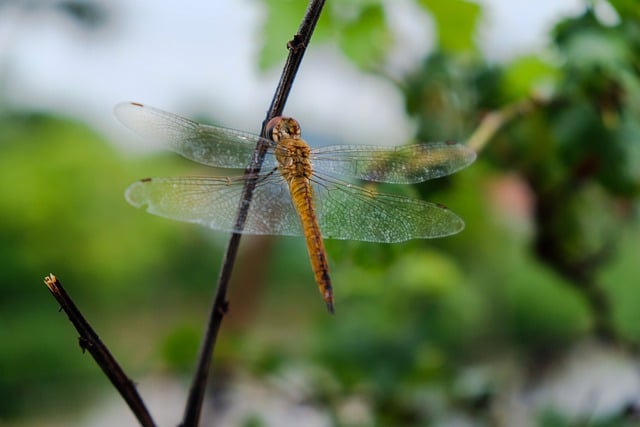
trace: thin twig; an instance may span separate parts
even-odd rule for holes
[[[82,351],[88,351],[124,399],[142,426],[156,426],[142,399],[138,393],[133,382],[127,376],[79,310],[55,275],[51,274],[44,279],[45,283],[80,335],[79,342]]]
[[[531,112],[540,101],[533,98],[528,98],[523,100],[510,104],[496,111],[493,111],[485,115],[476,129],[467,141],[467,146],[479,153],[502,127],[509,122],[517,117]]]
[[[231,275],[237,253],[241,235],[233,232],[228,243],[218,279],[216,293],[210,313],[207,327],[201,345],[197,367],[192,382],[181,426],[186,427],[196,426],[199,420],[214,348],[218,332],[223,318],[228,308],[226,296]],[[325,0],[311,0],[299,29],[292,40],[287,45],[289,54],[273,99],[262,126],[261,136],[267,139],[266,126],[271,118],[281,115],[303,57],[323,8]],[[256,182],[256,179],[247,179],[236,219],[235,230],[243,230]],[[261,168],[267,147],[263,144],[257,144],[251,163],[245,171],[246,176],[256,177]]]

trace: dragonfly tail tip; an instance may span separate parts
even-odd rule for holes
[[[335,314],[334,306],[332,301],[327,301],[326,303],[327,309],[330,314]]]

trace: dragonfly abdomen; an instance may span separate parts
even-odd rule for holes
[[[308,179],[304,177],[294,177],[288,180],[293,203],[300,219],[315,279],[321,294],[326,304],[329,311],[333,314],[333,295],[326,253],[316,214],[313,199],[313,191]]]

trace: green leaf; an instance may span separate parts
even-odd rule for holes
[[[446,294],[451,292],[462,280],[460,272],[451,259],[435,251],[421,251],[407,254],[402,258],[390,269],[391,275],[399,290],[411,291],[415,294],[423,293],[429,295]]]
[[[609,4],[615,9],[619,16],[623,17],[628,20],[635,19],[640,19],[640,9],[637,0],[609,0]]]
[[[454,52],[473,50],[475,46],[474,39],[477,24],[481,15],[481,6],[464,0],[418,0],[419,5],[428,10],[436,21],[439,45],[442,50]]]
[[[392,38],[388,27],[386,24],[383,7],[377,3],[372,5],[366,6],[359,11],[359,16],[346,24],[340,34],[340,45],[345,55],[361,68],[370,68],[374,66],[382,60],[391,44]]]
[[[392,37],[385,18],[384,7],[379,0],[343,0],[332,3],[325,8],[315,29],[312,40],[316,43],[331,39],[338,44],[345,56],[362,69],[373,69],[384,57],[391,45]],[[285,45],[294,35],[305,12],[306,2],[287,0],[263,0],[268,12],[260,33],[262,45],[260,49],[258,66],[263,70],[283,62],[287,54]]]
[[[175,328],[165,337],[161,347],[161,352],[165,363],[174,371],[187,374],[192,367],[193,361],[197,355],[200,335],[199,329],[195,325],[185,324]]]
[[[555,81],[558,75],[558,71],[550,65],[542,60],[537,56],[532,55],[519,58],[514,61],[505,69],[504,76],[504,90],[509,100],[515,100],[525,98],[529,96],[543,85],[552,85]]]
[[[298,0],[264,0],[264,4],[267,8],[267,12],[262,29],[258,31],[261,41],[258,63],[260,69],[265,70],[275,65],[283,63],[288,54],[287,47],[287,42],[291,40],[295,34],[306,9],[307,2]],[[318,31],[314,35],[314,39],[318,38]]]

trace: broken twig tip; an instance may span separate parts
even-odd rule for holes
[[[51,292],[56,292],[54,291],[58,288],[57,283],[59,283],[57,278],[54,274],[50,273],[49,275],[45,276],[44,281],[45,285],[48,287]]]

